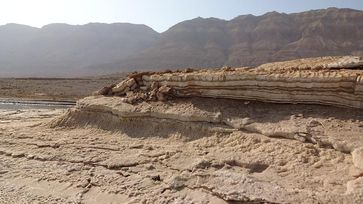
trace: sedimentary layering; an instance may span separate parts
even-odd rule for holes
[[[190,70],[171,72],[151,72],[139,73],[131,75],[125,80],[116,85],[102,89],[98,94],[107,95],[126,96],[125,100],[132,103],[142,100],[165,100],[169,97],[202,97],[235,99],[258,100],[263,102],[317,104],[343,106],[357,108],[363,108],[363,60],[359,57],[348,56],[346,57],[331,57],[304,59],[282,62],[265,64],[255,68],[224,68],[216,70]]]
[[[349,153],[363,145],[361,134],[363,126],[363,109],[348,109],[325,106],[309,105],[292,105],[274,104],[225,99],[189,98],[171,100],[166,103],[161,101],[132,104],[123,101],[118,97],[91,96],[78,101],[76,106],[68,111],[67,114],[53,121],[51,126],[93,126],[108,130],[117,130],[141,137],[154,134],[157,129],[158,135],[167,137],[173,133],[178,133],[194,139],[199,138],[215,133],[230,133],[236,131],[244,131],[256,133],[269,137],[291,139],[316,144],[322,147],[335,149],[342,152]],[[354,123],[351,121],[357,121],[347,129],[337,128],[337,124]],[[363,154],[356,152],[357,158]]]
[[[177,99],[166,102],[144,102],[133,105],[120,102],[120,97],[109,97],[97,96],[81,100],[76,107],[58,119],[57,128],[52,128],[42,125],[64,113],[59,110],[0,110],[0,203],[85,203],[89,204],[108,203],[176,203],[195,204],[216,203],[220,204],[243,203],[265,204],[270,203],[338,203],[361,204],[363,200],[363,170],[358,168],[361,151],[357,149],[352,155],[324,146],[327,142],[340,143],[342,147],[352,144],[359,146],[363,124],[363,110],[327,106],[311,105],[276,104],[223,99],[193,98]],[[316,140],[321,139],[321,145],[286,138],[294,132],[304,132]],[[116,131],[100,130],[100,128]]]
[[[121,203],[132,201],[131,203],[324,203],[363,203],[363,125],[361,59],[353,57],[328,57],[267,64],[253,69],[249,68],[189,71],[132,74],[124,81],[101,90],[98,95],[84,98],[64,114],[52,120],[46,127],[50,138],[55,138],[64,143],[50,154],[52,159],[56,158],[60,161],[72,161],[79,157],[85,166],[90,165],[96,169],[86,184],[87,188],[81,195],[79,201],[93,195],[92,190],[101,194],[100,190],[123,195]],[[9,143],[4,144],[3,155],[18,155],[13,148],[14,138],[10,135],[5,137]],[[78,143],[83,145],[92,146],[95,150],[87,151],[74,144]],[[27,150],[23,155],[36,154],[33,150]],[[348,107],[338,107],[318,104],[329,104]],[[72,174],[68,181],[76,182]],[[64,130],[70,131],[62,136]],[[81,137],[74,134],[81,132]],[[56,130],[58,134],[50,134]],[[10,124],[4,127],[10,129]]]
[[[136,175],[130,178],[114,177],[123,181],[115,185],[143,193],[127,199],[154,199],[145,203],[158,203],[164,200],[170,201],[175,198],[181,199],[175,203],[202,203],[193,198],[183,197],[182,192],[199,195],[201,191],[212,197],[210,202],[222,199],[223,203],[361,203],[363,199],[363,156],[361,148],[363,144],[362,136],[363,128],[363,109],[357,109],[305,104],[278,104],[239,100],[202,98],[177,98],[166,101],[144,101],[133,104],[123,102],[123,98],[117,97],[94,96],[79,100],[77,106],[71,109],[64,115],[52,121],[50,125],[58,130],[70,128],[74,130],[85,129],[100,129],[123,135],[122,139],[110,139],[110,133],[94,137],[92,133],[86,133],[82,138],[96,138],[93,143],[99,145],[105,140],[109,140],[113,147],[120,148],[118,155],[110,157],[103,153],[99,164],[111,169],[128,169],[121,175]],[[167,157],[158,154],[161,148],[168,151]],[[151,183],[144,175],[150,174],[155,183]],[[92,161],[100,157],[92,152]],[[150,144],[157,144],[157,147],[149,148]],[[134,144],[130,148],[124,147],[130,143]],[[116,146],[112,141],[119,141]],[[157,194],[165,197],[152,196]],[[124,193],[125,189],[118,192]]]

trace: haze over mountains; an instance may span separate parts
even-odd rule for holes
[[[9,24],[0,27],[0,76],[72,76],[101,74],[137,70],[153,70],[195,67],[220,67],[225,65],[234,67],[245,66],[252,66],[267,62],[285,60],[304,57],[311,57],[333,55],[363,55],[363,11],[348,9],[329,8],[292,14],[288,14],[273,12],[267,13],[261,16],[243,15],[229,21],[213,18],[198,18],[182,22],[159,34],[148,26],[123,23],[108,24],[94,23],[83,25],[51,24],[40,28],[36,28],[23,25]]]

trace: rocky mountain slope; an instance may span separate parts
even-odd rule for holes
[[[363,12],[358,10],[329,8],[330,9],[316,10],[291,14],[272,12],[260,16],[246,15],[237,17],[229,21],[213,18],[198,18],[179,23],[163,33],[157,33],[147,26],[127,24],[89,24],[82,26],[74,26],[62,24],[51,24],[40,29],[14,24],[0,26],[0,75],[66,75],[70,73],[74,75],[116,72],[135,70],[155,70],[192,67],[220,67],[224,65],[235,67],[246,66],[253,66],[272,61],[278,61],[304,57],[311,57],[333,55],[362,55],[363,49]]]
[[[268,62],[288,60],[298,58],[337,55],[361,55],[363,51],[363,12],[355,10],[330,8],[329,9],[309,11],[301,13],[288,14],[273,12],[260,16],[246,15],[240,16],[228,21],[212,18],[205,19],[199,18],[179,23],[162,34],[159,42],[139,55],[114,63],[112,68],[140,68],[151,69],[160,68],[213,67],[220,67],[224,65],[235,67],[257,65]]]

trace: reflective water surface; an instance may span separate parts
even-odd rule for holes
[[[26,109],[35,109],[54,108],[69,108],[75,105],[75,102],[52,101],[36,101],[26,100],[6,99],[0,99],[0,110],[3,109],[9,110]]]

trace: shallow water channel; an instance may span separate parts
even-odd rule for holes
[[[8,110],[27,109],[40,109],[59,108],[69,108],[75,105],[75,102],[63,101],[53,101],[31,100],[11,99],[0,99],[0,109],[4,110],[4,109]]]

